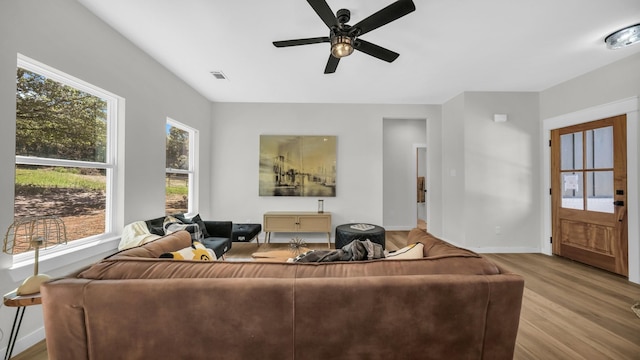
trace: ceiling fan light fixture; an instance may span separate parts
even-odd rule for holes
[[[340,58],[351,55],[354,51],[353,42],[353,38],[346,36],[336,36],[331,39],[331,53],[335,58]]]
[[[631,26],[621,29],[609,35],[605,38],[605,42],[609,49],[617,49],[629,46],[634,44],[640,42],[640,24],[636,24]]]

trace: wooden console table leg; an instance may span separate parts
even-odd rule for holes
[[[330,240],[331,234],[330,232],[327,233],[328,247],[331,248],[331,244]]]

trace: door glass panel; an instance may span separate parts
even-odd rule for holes
[[[614,213],[613,196],[613,180],[614,178],[613,171],[603,171],[593,172],[591,171],[586,173],[587,179],[587,210],[610,213]]]
[[[582,132],[578,132],[561,135],[561,170],[566,170],[583,169],[583,157]]]
[[[561,186],[563,191],[562,194],[562,207],[572,209],[584,210],[583,197],[583,179],[582,173],[561,173],[562,182]]]
[[[589,169],[613,168],[613,129],[612,125],[607,127],[601,128],[586,131],[586,155],[587,161],[586,168]]]

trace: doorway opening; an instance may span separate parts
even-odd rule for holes
[[[427,167],[427,150],[426,145],[421,144],[416,146],[415,150],[416,178],[416,227],[427,230],[427,201],[426,203],[427,193],[426,175]]]

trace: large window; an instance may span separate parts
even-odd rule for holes
[[[111,230],[112,201],[114,189],[115,153],[115,123],[117,100],[113,95],[75,78],[20,55],[18,62],[16,81],[16,168],[14,216],[18,218],[32,216],[55,215],[61,217],[66,226],[67,238],[71,245],[81,243],[85,240],[107,235]]]
[[[168,118],[166,126],[166,199],[165,206],[166,214],[185,213],[193,213],[196,211],[195,204],[195,152],[196,130]]]

